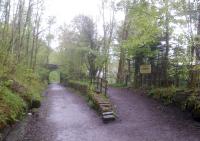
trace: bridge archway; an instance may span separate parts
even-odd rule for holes
[[[49,76],[49,84],[56,83],[60,83],[60,74],[59,70],[52,70],[54,71],[50,71]]]
[[[48,69],[46,76],[45,74],[45,78],[44,78],[49,84],[53,83],[51,80],[52,74],[53,76],[53,78],[54,76],[56,80],[56,76],[59,81],[54,82],[56,83],[57,82],[65,84],[66,82],[67,84],[67,78],[65,74],[65,72],[64,74],[62,70],[62,66],[66,66],[65,65],[51,64],[43,64],[43,65],[41,64],[40,66],[46,69],[47,71]],[[54,81],[54,77],[53,79]]]
[[[60,73],[61,73],[59,69],[59,66],[56,64],[47,64],[46,63],[45,68],[49,70],[48,77],[48,82],[49,84],[54,83],[60,83],[61,76]]]

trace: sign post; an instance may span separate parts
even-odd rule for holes
[[[150,74],[151,72],[151,65],[140,65],[140,73],[143,74]]]

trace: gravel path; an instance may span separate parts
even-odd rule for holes
[[[190,114],[181,112],[179,109],[173,106],[164,106],[163,104],[148,97],[144,94],[136,91],[132,91],[127,89],[123,89],[111,88],[109,90],[110,98],[117,106],[119,118],[122,123],[120,130],[126,130],[126,132],[122,132],[129,136],[128,140],[136,141],[200,141],[200,123],[194,121]]]
[[[113,88],[109,89],[109,96],[118,109],[118,114],[119,118],[115,121],[107,124],[104,124],[95,111],[88,107],[83,97],[77,94],[70,89],[66,89],[58,84],[51,84],[48,89],[41,107],[38,114],[32,116],[26,128],[26,133],[23,141],[200,141],[200,124],[192,120],[190,116],[181,112],[177,109],[173,107],[166,107],[159,103],[139,93],[129,91],[125,89],[119,89]]]

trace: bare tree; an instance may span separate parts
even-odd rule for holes
[[[110,1],[102,0],[101,15],[102,15],[103,27],[103,50],[105,57],[105,62],[104,60],[102,65],[103,67],[103,76],[106,80],[107,78],[108,70],[109,56],[111,44],[113,40],[113,35],[115,24],[115,15],[116,9],[115,2],[112,0]],[[105,14],[105,10],[109,10],[109,15],[107,14]],[[100,75],[102,68],[101,68],[99,72],[99,76]],[[107,17],[109,20],[110,21],[106,21]],[[108,17],[105,16],[108,15]],[[107,8],[108,5],[108,9]]]
[[[48,65],[49,63],[49,58],[51,45],[51,41],[52,41],[54,37],[52,33],[52,27],[55,23],[55,17],[49,17],[48,22],[48,35],[46,37],[48,48],[47,61],[46,61]]]

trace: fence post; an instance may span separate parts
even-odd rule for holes
[[[100,91],[102,94],[102,78],[100,78]]]
[[[105,81],[105,95],[107,95],[107,87],[108,83],[106,79]]]

